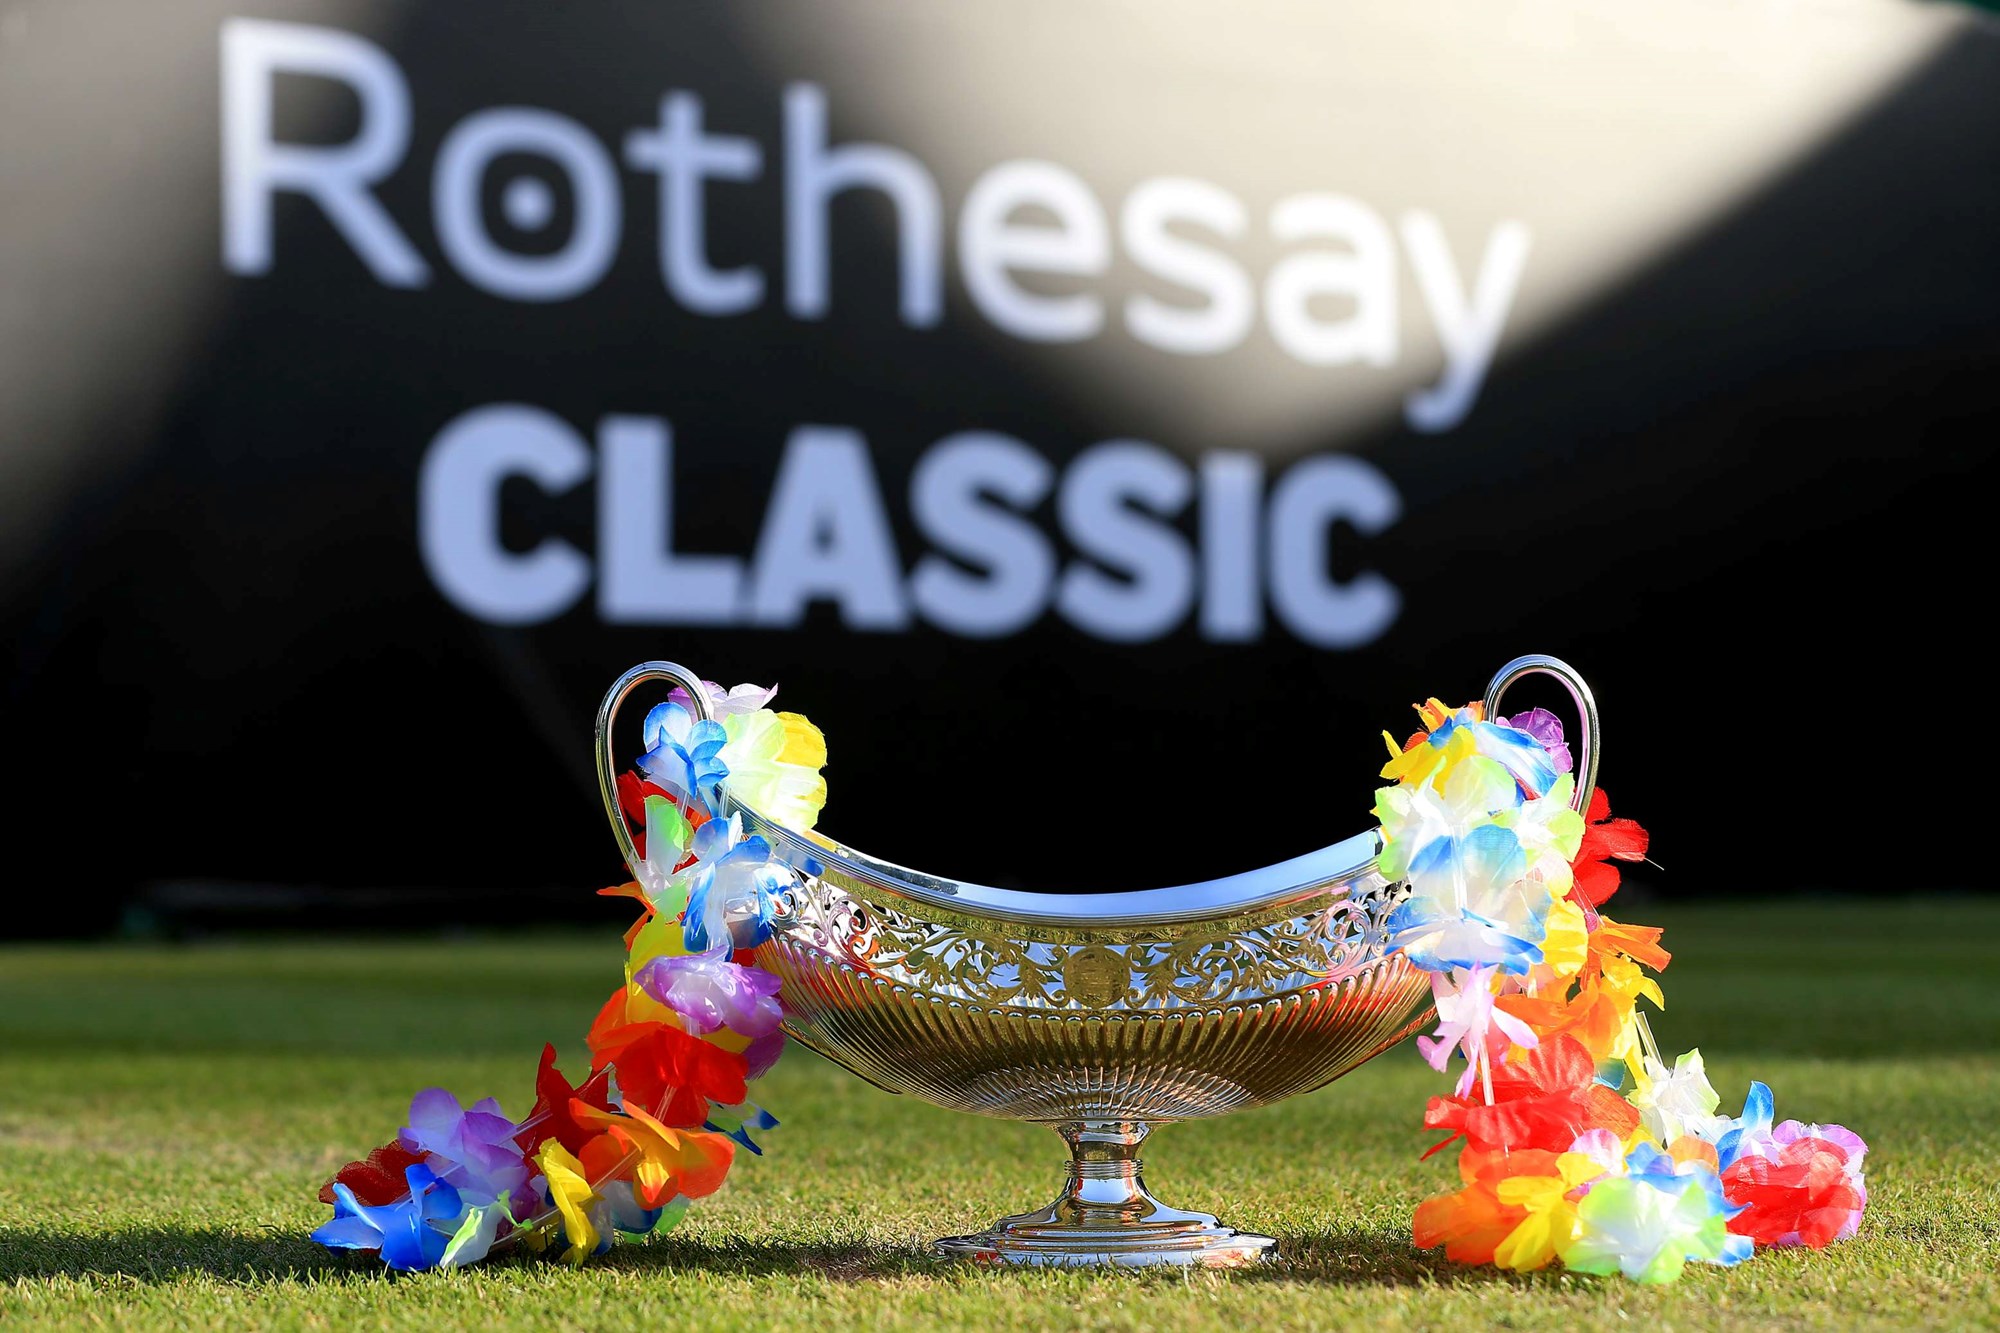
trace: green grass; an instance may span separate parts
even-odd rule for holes
[[[1149,1145],[1149,1180],[1163,1197],[1281,1237],[1283,1263],[1234,1275],[967,1271],[929,1258],[925,1242],[1043,1201],[1054,1189],[1061,1145],[1045,1128],[967,1118],[881,1092],[798,1050],[761,1087],[785,1125],[676,1231],[579,1270],[517,1258],[467,1272],[395,1276],[323,1253],[304,1236],[327,1213],[312,1197],[331,1169],[394,1132],[413,1090],[432,1082],[524,1110],[540,1043],[557,1036],[567,1056],[619,967],[617,939],[239,943],[189,947],[0,948],[0,1326],[440,1328],[494,1324],[599,1329],[1196,1328],[1270,1329],[1348,1325],[1709,1326],[2000,1325],[2000,904],[1937,902],[1650,910],[1676,953],[1656,1031],[1669,1050],[1699,1043],[1728,1106],[1755,1076],[1775,1086],[1779,1115],[1847,1123],[1869,1139],[1872,1206],[1859,1239],[1820,1253],[1770,1252],[1735,1270],[1699,1269],[1668,1289],[1554,1274],[1521,1277],[1458,1269],[1408,1244],[1410,1209],[1453,1176],[1444,1160],[1421,1163],[1420,1107],[1442,1081],[1402,1048],[1319,1094],[1221,1120],[1164,1128]]]

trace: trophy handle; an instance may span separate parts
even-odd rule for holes
[[[1600,719],[1592,691],[1580,674],[1566,662],[1552,656],[1533,654],[1517,658],[1505,665],[1493,678],[1484,696],[1485,717],[1490,721],[1499,717],[1499,706],[1506,691],[1519,679],[1532,675],[1550,675],[1562,683],[1578,708],[1582,724],[1576,754],[1577,783],[1572,801],[1573,808],[1580,813],[1586,812],[1595,789],[1601,745]]]
[[[613,729],[620,706],[633,689],[647,681],[669,680],[688,692],[697,721],[714,720],[708,696],[700,678],[681,665],[665,661],[649,661],[633,667],[617,678],[603,698],[596,717],[596,769],[601,799],[615,839],[628,870],[637,878],[643,863],[618,805],[615,780],[620,767],[612,750]]]

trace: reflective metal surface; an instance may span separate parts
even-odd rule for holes
[[[1064,1122],[1056,1127],[1073,1152],[1065,1188],[1051,1204],[1033,1212],[1003,1218],[983,1233],[939,1239],[935,1248],[949,1257],[990,1264],[1151,1266],[1161,1264],[1225,1267],[1248,1265],[1273,1255],[1273,1238],[1230,1230],[1209,1215],[1170,1208],[1153,1198],[1144,1186],[1137,1149],[1151,1128],[1144,1122]]]
[[[1582,728],[1576,735],[1574,753],[1577,784],[1572,806],[1581,813],[1586,811],[1595,788],[1602,747],[1600,720],[1593,693],[1587,683],[1569,664],[1553,656],[1530,654],[1514,659],[1500,669],[1489,684],[1483,700],[1484,714],[1489,719],[1497,719],[1506,693],[1513,684],[1530,675],[1549,675],[1564,685],[1580,716]]]
[[[778,825],[726,793],[723,800],[797,872],[794,887],[780,898],[773,937],[757,948],[757,964],[781,978],[788,1035],[879,1087],[960,1111],[1053,1124],[1072,1147],[1066,1187],[1049,1208],[1004,1219],[982,1234],[939,1241],[942,1253],[993,1263],[1239,1265],[1271,1254],[1270,1239],[1233,1232],[1206,1215],[1169,1209],[1145,1193],[1135,1149],[1152,1125],[1259,1106],[1320,1087],[1405,1038],[1429,1017],[1429,976],[1386,950],[1385,919],[1402,893],[1374,869],[1379,840],[1372,831],[1277,865],[1196,885],[1128,893],[1037,894],[995,889],[914,871]],[[638,862],[616,804],[610,736],[620,702],[637,684],[660,679],[688,687],[702,716],[709,710],[695,675],[671,663],[648,663],[624,674],[607,695],[598,717],[598,766],[607,812],[629,864]],[[1586,714],[1578,766],[1587,787],[1599,747],[1595,707],[1581,678],[1554,658],[1522,658],[1504,668],[1488,692],[1489,717],[1511,681],[1536,670],[1559,676]]]

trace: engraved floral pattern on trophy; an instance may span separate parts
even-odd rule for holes
[[[1403,894],[1399,886],[1351,894],[1248,930],[1217,922],[1215,931],[1162,939],[1157,931],[1093,931],[1086,940],[1033,939],[1034,930],[1017,929],[1008,934],[920,918],[855,896],[819,877],[801,876],[797,885],[778,898],[773,924],[822,953],[857,969],[935,996],[988,1007],[1069,1011],[1206,1009],[1341,982],[1381,964],[1387,934],[1384,922]]]

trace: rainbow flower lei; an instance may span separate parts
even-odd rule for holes
[[[1598,910],[1618,887],[1617,861],[1642,859],[1649,839],[1639,824],[1610,817],[1608,798],[1596,791],[1584,816],[1571,808],[1576,784],[1560,721],[1543,710],[1488,721],[1478,703],[1453,712],[1432,698],[1417,709],[1424,728],[1402,745],[1384,733],[1392,757],[1380,775],[1395,782],[1377,792],[1384,874],[1410,888],[1388,921],[1391,947],[1431,974],[1440,1026],[1418,1047],[1441,1073],[1455,1053],[1466,1062],[1452,1095],[1431,1097],[1423,1124],[1450,1132],[1426,1157],[1460,1140],[1460,1189],[1423,1201],[1412,1223],[1418,1248],[1442,1246],[1453,1261],[1527,1271],[1560,1262],[1570,1270],[1662,1283],[1677,1278],[1688,1261],[1739,1264],[1758,1246],[1822,1246],[1855,1234],[1866,1205],[1863,1140],[1844,1127],[1774,1121],[1770,1088],[1753,1082],[1741,1115],[1722,1116],[1697,1049],[1664,1064],[1637,1003],[1664,1004],[1655,974],[1669,963],[1657,928],[1621,925]]]
[[[775,689],[705,683],[715,721],[697,721],[682,690],[647,714],[637,769],[619,776],[618,797],[643,860],[638,880],[600,892],[637,899],[642,914],[627,933],[626,975],[589,1028],[590,1073],[574,1086],[557,1070],[553,1045],[543,1049],[531,1114],[516,1122],[490,1097],[467,1107],[442,1087],[419,1091],[396,1138],[338,1172],[319,1194],[336,1212],[312,1237],[332,1248],[375,1253],[391,1269],[468,1266],[512,1247],[540,1254],[558,1247],[572,1265],[609,1251],[617,1235],[640,1236],[674,1226],[690,1205],[720,1188],[739,1149],[762,1152],[752,1134],[776,1127],[776,1119],[748,1099],[747,1084],[772,1067],[782,1049],[778,978],[752,965],[750,950],[770,934],[773,902],[795,875],[760,836],[743,837],[739,818],[718,815],[722,778],[757,809],[800,831],[812,828],[825,801],[823,736],[805,717],[768,708]]]

